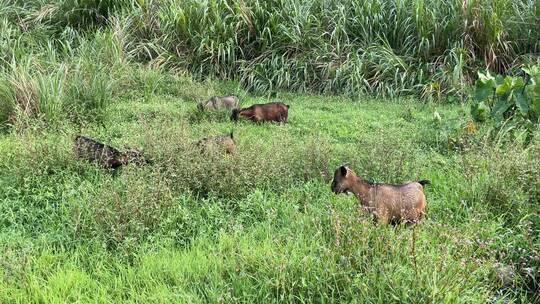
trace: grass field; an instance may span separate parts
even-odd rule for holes
[[[527,150],[518,144],[487,144],[482,128],[453,149],[440,123],[432,118],[436,110],[444,121],[467,120],[468,105],[423,104],[413,99],[386,100],[278,93],[273,99],[285,100],[291,106],[288,125],[231,123],[227,113],[202,116],[195,111],[196,101],[216,93],[236,93],[244,105],[267,100],[265,96],[251,96],[232,83],[196,82],[187,77],[161,77],[150,90],[143,87],[128,89],[110,103],[99,120],[80,126],[67,122],[56,127],[35,127],[0,135],[0,303],[56,302],[338,302],[407,303],[430,302],[524,302],[537,300],[538,258],[539,136]],[[355,197],[331,194],[329,184],[334,168],[346,162],[363,177],[380,182],[396,183],[427,178],[433,183],[426,188],[429,215],[417,228],[377,226],[358,210]],[[154,164],[146,167],[128,166],[113,174],[76,159],[72,151],[72,137],[80,132],[119,147],[136,145],[154,158]],[[233,129],[238,146],[237,156],[200,155],[192,144],[202,136],[225,133]]]
[[[530,0],[460,0],[443,2],[432,0],[53,0],[0,0],[0,303],[283,303],[540,303],[540,134],[533,99],[540,97],[538,78],[532,78],[533,86],[520,77],[522,68],[537,61],[540,50],[540,1]],[[354,196],[331,194],[330,185],[334,169],[345,163],[367,180],[394,184],[429,178],[427,217],[416,227],[375,225],[369,216],[360,212]],[[278,99],[290,105],[288,124],[231,123],[228,113],[197,113],[196,102],[225,93],[238,95],[243,106]],[[154,162],[146,166],[128,165],[113,173],[74,157],[73,138],[80,133],[119,148],[141,148]],[[503,84],[496,83],[495,93],[514,102],[498,116],[475,125],[470,115],[476,78],[486,69],[511,76],[505,92],[497,93]],[[202,155],[194,144],[202,137],[225,134],[234,131],[238,154],[225,156],[215,151]],[[516,120],[502,127],[495,122],[512,118]],[[491,94],[489,84],[477,87]]]

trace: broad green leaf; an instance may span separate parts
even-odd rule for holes
[[[530,107],[532,112],[535,114],[536,118],[536,119],[540,118],[540,99],[537,99],[532,101]]]
[[[508,93],[512,90],[516,89],[521,88],[524,86],[524,82],[523,78],[519,77],[506,76],[503,81],[502,84],[498,85],[496,89],[496,94],[498,95],[502,95]]]
[[[501,95],[507,93],[511,90],[511,86],[510,82],[504,81],[504,82],[496,87],[496,93],[497,95]]]
[[[497,128],[500,128],[502,125],[504,121],[504,117],[501,115],[495,115],[497,116],[492,116],[492,121],[494,122],[494,126]]]
[[[526,89],[526,96],[529,101],[529,114],[532,114],[532,118],[539,119],[540,117],[540,74],[536,74],[538,75],[531,76],[531,81]]]
[[[482,82],[483,83],[488,83],[494,81],[495,79],[487,70],[485,74],[479,71],[478,72],[478,80]]]
[[[495,85],[493,86],[496,86],[502,84],[504,81],[504,79],[502,75],[496,75],[495,80]]]
[[[540,60],[539,63],[536,65],[534,65],[527,67],[522,68],[523,71],[532,77],[537,76],[535,75],[540,75]]]
[[[525,83],[524,79],[521,77],[512,77],[512,88],[515,89],[520,89],[524,87]]]
[[[479,80],[485,82],[485,80],[489,77],[486,74],[489,74],[489,71],[487,71],[487,73],[485,74],[481,72],[479,71],[477,71],[478,77]]]
[[[493,86],[489,83],[484,83],[481,81],[476,81],[475,87],[475,91],[474,96],[475,96],[475,100],[479,102],[485,101],[488,97],[492,95],[494,90]]]
[[[521,90],[516,90],[518,91],[514,91],[512,95],[515,103],[517,107],[523,116],[525,116],[528,114],[529,110],[529,105],[527,99],[521,92]]]
[[[502,118],[504,113],[513,105],[505,99],[501,99],[493,106],[492,111],[492,117],[494,117],[496,118],[500,116]]]
[[[527,90],[531,96],[532,97],[540,98],[540,74],[535,77],[531,78],[531,84],[528,85]]]

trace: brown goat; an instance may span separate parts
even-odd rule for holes
[[[236,144],[234,140],[233,131],[228,135],[224,135],[215,137],[207,138],[202,139],[197,142],[197,146],[204,152],[209,150],[212,145],[215,145],[222,149],[229,154],[234,154],[236,151]]]
[[[230,96],[214,96],[204,102],[200,102],[197,106],[200,111],[211,110],[216,110],[223,109],[230,110],[238,108],[239,104],[238,97],[232,95]]]
[[[331,190],[335,193],[340,193],[352,191],[358,199],[365,210],[373,214],[376,220],[381,223],[386,224],[390,223],[395,224],[400,222],[415,223],[419,221],[426,212],[426,199],[423,191],[423,187],[431,182],[424,180],[417,182],[411,182],[400,185],[380,184],[375,184],[367,182],[360,178],[350,169],[342,165],[335,171],[333,180],[331,186]]]
[[[103,144],[93,139],[83,136],[77,135],[74,141],[74,146],[77,157],[96,163],[105,168],[110,169],[115,169],[121,166],[129,163],[133,163],[141,165],[150,163],[150,161],[143,156],[142,152],[134,149],[131,149],[125,152],[121,152],[113,147]]]
[[[245,117],[255,122],[265,122],[269,121],[280,122],[287,122],[288,118],[288,112],[289,106],[281,102],[272,102],[265,104],[255,104],[247,108],[237,109],[233,109],[231,117],[231,120],[236,121],[241,117]]]

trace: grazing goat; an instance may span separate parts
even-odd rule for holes
[[[380,184],[370,183],[360,178],[350,169],[345,166],[341,166],[335,172],[331,187],[332,192],[337,193],[352,191],[358,199],[365,210],[373,214],[376,220],[381,223],[386,224],[390,223],[395,224],[403,221],[409,223],[415,223],[419,221],[425,213],[426,209],[426,199],[423,191],[423,187],[431,182],[424,180],[417,182],[411,182],[400,185]]]
[[[204,102],[200,102],[197,106],[200,111],[216,110],[223,109],[230,110],[238,108],[239,104],[238,97],[230,95],[232,96],[214,96]]]
[[[288,119],[288,112],[289,106],[281,102],[273,102],[265,104],[255,104],[247,108],[237,109],[232,110],[231,120],[236,121],[241,117],[245,117],[255,122],[265,122],[267,121],[282,122],[286,123]]]
[[[225,135],[214,137],[208,138],[204,138],[198,141],[197,146],[204,152],[208,150],[213,145],[217,145],[221,149],[223,149],[226,153],[230,154],[234,154],[236,151],[236,144],[234,140],[233,131],[229,135]]]
[[[122,152],[110,146],[101,143],[93,139],[83,136],[77,135],[74,141],[76,154],[80,159],[84,159],[96,163],[105,168],[110,169],[115,169],[123,165],[130,163],[134,163],[139,165],[151,163],[148,159],[146,159],[140,151],[133,149],[127,150],[126,152]]]

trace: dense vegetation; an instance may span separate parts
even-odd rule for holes
[[[345,0],[249,0],[193,0],[183,1],[169,0],[109,1],[100,0],[24,1],[2,0],[3,32],[3,50],[0,56],[10,62],[13,49],[16,57],[24,56],[28,47],[40,43],[62,49],[62,53],[70,52],[78,41],[80,31],[112,29],[119,41],[118,48],[127,56],[159,66],[186,68],[202,78],[211,75],[240,81],[245,88],[258,91],[274,89],[349,93],[414,94],[439,97],[444,93],[461,94],[476,76],[476,68],[486,68],[502,73],[512,70],[540,52],[540,3],[534,0],[458,0],[446,1],[424,0]]]
[[[531,135],[536,130],[540,115],[540,58],[538,64],[522,68],[526,77],[513,76],[491,75],[489,71],[485,74],[479,72],[479,78],[476,82],[474,93],[474,97],[475,101],[471,108],[471,113],[474,119],[479,122],[483,122],[490,120],[499,131],[505,133],[512,132],[516,127],[530,131],[527,136]]]
[[[530,72],[540,48],[540,4],[536,1],[355,1],[180,1],[0,0],[0,303],[49,302],[248,302],[515,303],[540,302],[540,137],[535,96],[519,79],[522,65]],[[361,176],[379,182],[397,183],[427,178],[428,217],[417,227],[379,227],[359,211],[354,197],[331,194],[329,184],[335,167],[346,162]],[[238,94],[243,105],[279,98],[291,106],[288,125],[231,123],[227,113],[200,114],[195,103],[215,94]],[[72,138],[81,132],[117,147],[130,146],[140,147],[155,161],[149,166],[129,165],[113,173],[74,158]],[[230,157],[213,152],[203,156],[193,145],[201,137],[228,133],[234,128],[239,153]],[[508,105],[501,117],[532,122],[515,124],[511,132],[502,132],[496,115],[473,123],[480,102],[491,116],[501,99]],[[483,77],[476,82],[476,92],[494,89],[496,94],[467,99],[469,85],[475,82],[479,68]],[[514,92],[527,93],[527,112],[523,112],[522,101]],[[504,77],[490,77],[496,74],[509,75],[509,88],[503,92]]]

